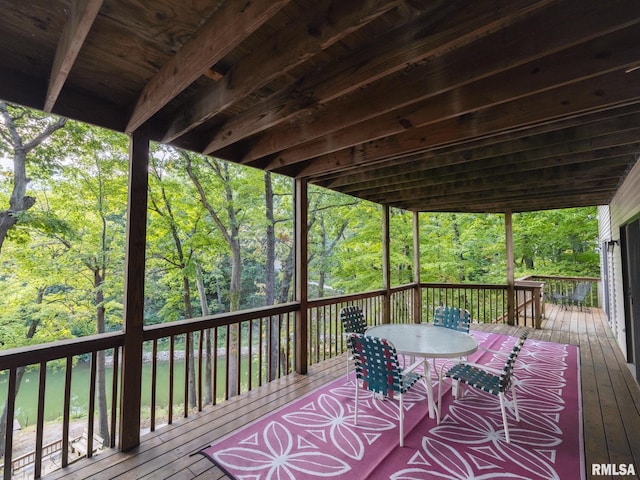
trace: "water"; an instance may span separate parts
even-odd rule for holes
[[[15,417],[23,427],[35,424],[37,420],[37,411],[39,376],[38,367],[29,370],[24,374],[15,405]],[[63,368],[47,367],[44,422],[62,421],[64,409],[64,395],[65,373]],[[90,379],[90,367],[85,363],[79,363],[72,369],[70,414],[72,419],[86,417],[89,405]],[[158,362],[156,376],[156,407],[162,409],[167,409],[169,396],[169,362]],[[184,360],[174,360],[174,412],[177,405],[182,405],[184,401]],[[143,367],[142,384],[142,414],[148,416],[150,412],[152,367],[151,363],[144,363]],[[217,379],[219,396],[223,392],[226,368],[224,362],[219,360],[217,364]],[[0,404],[4,406],[7,396],[8,373],[4,371],[0,376]],[[106,367],[106,393],[109,410],[111,407],[111,391],[113,372],[112,367]],[[246,372],[242,380],[243,386],[246,390]],[[247,371],[246,367],[242,369],[243,373]]]

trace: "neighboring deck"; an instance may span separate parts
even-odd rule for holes
[[[228,478],[207,459],[196,453],[204,446],[325,383],[345,373],[345,357],[341,356],[311,367],[308,375],[291,375],[229,401],[206,409],[201,413],[165,427],[143,437],[141,445],[135,452],[123,453],[112,450],[42,478],[51,479],[163,479],[221,479]],[[634,464],[636,470],[640,469],[640,389],[631,374],[606,322],[606,316],[602,310],[580,311],[576,308],[565,310],[558,306],[546,304],[547,320],[543,321],[542,328],[531,332],[531,337],[549,341],[574,344],[580,346],[586,468],[587,478],[591,478],[591,464]],[[473,326],[474,328],[517,336],[518,327],[492,324]]]

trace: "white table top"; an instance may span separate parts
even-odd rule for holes
[[[395,347],[398,353],[415,356],[435,358],[452,358],[466,356],[475,352],[478,347],[476,340],[469,334],[442,327],[437,327],[430,324],[385,324],[368,328],[365,334],[389,340]]]

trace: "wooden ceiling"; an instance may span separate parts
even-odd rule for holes
[[[305,177],[312,183],[372,201],[414,211],[497,212],[524,211],[607,204],[638,157],[640,142],[640,2],[634,0],[175,0],[0,0],[0,98],[123,132],[139,132],[156,141],[294,177]]]

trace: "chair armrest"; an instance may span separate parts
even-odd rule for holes
[[[504,370],[488,366],[485,364],[475,363],[463,361],[450,361],[442,364],[440,374],[440,378],[444,378],[444,372],[453,365],[462,363],[488,372],[499,376]]]

